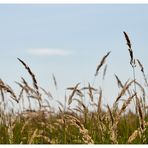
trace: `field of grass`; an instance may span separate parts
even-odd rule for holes
[[[89,84],[81,88],[79,83],[72,87],[67,88],[69,95],[65,96],[65,102],[59,102],[58,110],[53,107],[50,102],[53,98],[52,93],[39,86],[36,78],[30,67],[25,62],[18,58],[19,61],[29,74],[32,80],[32,86],[22,77],[20,82],[16,82],[20,89],[20,93],[16,93],[13,88],[0,79],[0,143],[3,144],[143,144],[148,143],[148,118],[146,97],[147,99],[146,89],[148,89],[148,84],[143,65],[141,64],[140,60],[135,58],[133,52],[131,45],[131,42],[126,32],[124,32],[125,40],[127,44],[130,59],[129,63],[133,72],[132,80],[128,80],[124,83],[115,75],[119,89],[118,97],[116,96],[112,105],[106,104],[105,109],[103,106],[103,99],[102,95],[103,91],[101,88],[94,88],[93,84],[87,83]],[[108,52],[100,61],[96,69],[94,79],[96,79],[99,74],[100,69],[103,69],[103,79],[105,76],[107,67],[105,64],[111,52]],[[135,69],[140,70],[145,84],[141,84],[137,81]],[[56,77],[53,74],[53,80],[56,88],[57,86]],[[71,105],[74,101],[76,105]]]

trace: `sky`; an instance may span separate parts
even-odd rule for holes
[[[148,34],[147,30],[148,22],[148,4],[54,4],[34,4],[30,5],[24,4],[0,4],[0,78],[9,84],[14,88],[17,89],[15,81],[20,81],[22,76],[31,82],[31,80],[27,72],[17,59],[19,58],[26,62],[35,74],[38,81],[39,85],[54,92],[56,97],[60,100],[62,100],[67,87],[73,86],[80,82],[82,87],[90,82],[92,84],[97,66],[102,58],[107,52],[111,51],[111,53],[107,59],[106,63],[108,64],[107,73],[104,81],[102,78],[101,72],[97,77],[95,83],[96,87],[102,87],[104,91],[104,104],[113,102],[118,94],[117,86],[114,74],[117,74],[119,78],[125,82],[128,78],[132,78],[132,70],[129,63],[130,59],[124,36],[123,31],[127,32],[131,40],[135,57],[140,59],[144,66],[147,73],[148,68],[146,67],[147,63],[148,47]],[[52,74],[54,74],[56,78],[58,86],[58,90],[56,92],[52,78]],[[142,82],[142,77],[138,71],[137,74],[137,78]]]

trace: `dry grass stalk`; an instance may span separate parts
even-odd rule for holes
[[[76,94],[80,97],[82,98],[84,96],[82,92],[80,91],[82,90],[76,89]],[[74,90],[76,88],[72,87],[68,87],[70,88],[67,88],[67,90]],[[67,98],[66,97],[66,99],[67,99]]]
[[[89,82],[88,87],[89,92],[88,93],[91,100],[93,102],[94,99],[93,96],[92,90]]]
[[[105,77],[107,69],[107,64],[106,64],[104,69],[103,72],[103,79],[104,81]]]
[[[123,104],[119,112],[115,117],[114,119],[111,111],[109,107],[110,106],[106,106],[108,107],[109,114],[111,119],[111,123],[113,123],[109,126],[110,132],[109,131],[110,134],[110,138],[112,142],[112,143],[117,144],[118,144],[117,137],[117,126],[122,113],[124,112],[127,106],[128,106],[132,99],[136,94],[133,95],[126,100]]]
[[[97,76],[100,69],[103,65],[104,64],[106,59],[109,55],[111,52],[108,52],[102,59],[100,63],[97,67],[96,71],[95,76]]]
[[[145,133],[146,129],[146,125],[147,127],[148,125],[147,123],[145,123],[143,111],[142,111],[139,99],[136,94],[137,105],[138,113],[139,113],[139,117],[140,127],[132,133],[133,134],[129,137],[128,142],[128,143],[132,143],[133,140],[137,138],[138,135],[141,139],[142,138],[143,141],[141,142],[145,143],[146,139]]]
[[[135,64],[134,61],[133,56],[133,52],[131,48],[131,42],[126,32],[123,32],[127,42],[127,44],[129,48],[128,48],[131,60],[130,59],[130,64],[131,64],[133,68]]]
[[[107,129],[109,129],[107,131],[109,135],[109,137],[113,144],[118,144],[117,137],[117,125],[115,123],[114,119],[113,114],[109,106],[107,105],[108,110],[108,114],[107,112],[104,119],[106,120],[104,121],[108,127]]]
[[[145,124],[144,117],[144,116],[140,103],[138,96],[136,96],[136,98],[138,102],[137,106],[138,105],[139,118],[140,126],[140,127],[142,131],[144,130],[145,126],[144,122]]]
[[[139,82],[135,81],[135,85],[139,86],[140,90],[141,88],[142,96],[141,103],[143,107],[144,110],[146,105],[146,95],[145,90],[141,84]],[[137,97],[136,95],[137,110],[138,111],[139,110],[138,107],[139,101],[138,103]],[[146,113],[145,109],[144,111]]]
[[[30,86],[29,85],[26,80],[22,77],[21,76],[22,82],[23,82],[26,93],[29,94],[29,92],[36,94],[36,91]]]
[[[0,84],[0,88],[7,92],[12,96],[10,97],[18,103],[17,97],[15,93],[10,86],[1,82]],[[2,95],[3,95],[3,93],[1,94]],[[3,97],[5,96],[2,96],[2,98]],[[5,98],[3,98],[3,99],[4,99]]]
[[[39,90],[38,86],[37,81],[34,74],[29,67],[25,62],[18,58],[17,58],[22,64],[31,76],[33,83],[33,85],[36,90],[37,95],[40,96]]]
[[[108,104],[107,107],[111,121],[112,125],[114,124],[114,119],[110,108]]]
[[[32,144],[34,140],[34,139],[37,135],[38,129],[35,129],[35,130],[30,138],[30,140],[28,139],[29,140],[28,143],[28,144]]]
[[[84,114],[84,109],[85,111],[84,107],[83,109],[79,106],[76,107],[78,108],[74,108],[72,109],[80,113]]]
[[[97,112],[100,114],[102,110],[101,106],[102,102],[102,89],[100,87],[99,98],[98,103]]]
[[[131,43],[129,38],[126,32],[124,32],[124,35],[126,39],[128,47],[130,47],[128,49],[130,56],[130,63],[132,67],[133,73],[133,79],[136,80],[136,72],[135,74],[136,61],[133,56],[133,50],[131,48]],[[137,114],[137,109],[138,111],[137,106],[137,101],[136,99],[136,103],[135,108]],[[136,93],[136,85],[134,81],[134,90]]]
[[[9,142],[11,144],[13,144],[14,133],[13,130],[16,124],[14,123],[16,122],[12,123],[12,125],[9,125],[8,128]]]
[[[28,99],[29,98],[37,100],[37,101],[38,102],[40,109],[42,105],[41,102],[41,98],[39,96],[33,95],[28,95]]]
[[[47,97],[53,99],[53,97],[51,93],[49,91],[47,92],[44,88],[40,87],[40,88],[45,94],[45,95],[49,96]]]
[[[141,72],[144,73],[144,68],[142,64],[138,58],[137,61],[141,69]]]
[[[19,100],[24,97],[22,97],[23,95],[24,90],[28,96],[30,91],[32,92],[30,93],[36,93],[36,91],[35,91],[31,88],[27,85],[29,84],[26,85],[25,83],[24,85],[20,83],[15,81],[16,84],[19,85],[19,86],[21,89],[20,93],[18,97],[18,101]]]
[[[53,77],[54,84],[57,90],[57,88],[58,88],[56,79],[53,73],[52,75],[52,79]]]
[[[84,96],[82,92],[79,90],[75,92],[77,93],[76,94],[81,98]]]
[[[18,101],[20,101],[20,100],[23,96],[23,94],[24,88],[22,88],[20,92],[18,97]]]
[[[24,88],[24,86],[19,82],[15,81],[15,82],[19,87]]]
[[[81,92],[82,88],[81,90],[77,89],[76,90],[77,94],[80,96],[81,96],[84,94]],[[68,87],[67,90],[74,90],[76,88],[74,87]]]
[[[110,128],[110,140],[111,140],[113,144],[118,144],[117,137],[117,127],[114,123]]]
[[[97,91],[97,89],[93,87],[90,86],[90,89],[94,91]],[[82,87],[81,90],[89,89],[89,87]]]
[[[26,120],[23,126],[22,125],[21,133],[21,135],[24,131],[27,125],[28,125],[30,120]]]
[[[130,103],[134,96],[136,96],[136,93],[134,94],[127,99],[123,104],[120,110],[115,119],[115,124],[117,125],[121,116],[121,115],[125,110]]]
[[[136,129],[128,139],[128,143],[132,143],[136,138],[139,134],[138,130],[140,129],[137,130]]]
[[[131,135],[130,137],[129,135],[128,142],[130,145],[138,136],[141,137],[143,133],[141,132],[141,128],[138,128],[138,129],[134,131]],[[145,127],[148,126],[148,123],[145,123]],[[143,142],[145,142],[144,140]],[[145,131],[145,130],[144,129],[144,131]],[[145,138],[144,139],[145,141]]]
[[[117,81],[118,87],[119,87],[123,88],[124,86],[118,76],[115,74],[115,77]],[[128,90],[127,90],[129,95],[131,95],[130,91]],[[128,82],[128,81],[127,80],[127,82]],[[126,83],[125,82],[125,84],[126,84]]]
[[[124,87],[121,81],[115,73],[115,77],[117,81],[118,87],[124,88],[122,87]]]
[[[137,61],[141,69],[141,71],[143,75],[144,80],[147,87],[148,87],[148,84],[147,79],[145,75],[144,68],[141,62],[139,62],[141,61],[137,59]]]
[[[79,107],[75,108],[72,108],[73,111],[76,111],[76,113],[82,113],[84,111]]]
[[[135,83],[138,87],[139,85],[140,90],[141,88],[143,100],[145,102],[146,95],[145,90],[141,84],[139,82],[135,81]]]
[[[22,80],[26,87],[27,86],[28,87],[29,86],[26,80],[22,77],[21,78]]]
[[[125,93],[128,89],[130,85],[134,82],[136,81],[134,80],[132,80],[132,81],[127,84],[128,83],[125,84],[121,91],[116,99],[115,103],[117,103],[119,100]]]
[[[33,98],[37,100],[39,104],[40,108],[41,106],[41,94],[38,94],[36,90],[30,87],[26,81],[23,77],[21,77],[22,81],[23,84],[22,84],[18,82],[14,82],[17,84],[22,88],[22,91],[24,91],[25,90],[28,100],[30,108],[31,108],[31,105],[30,98]],[[22,99],[23,92],[21,92],[20,93],[18,101],[19,100],[20,100],[21,97]]]
[[[63,113],[65,109],[64,106],[60,101],[56,100],[56,102],[61,106],[58,107],[61,113]]]
[[[88,111],[88,109],[85,104],[81,101],[77,99],[73,99],[76,100],[78,103],[78,107],[77,108],[84,113],[87,113]],[[81,109],[83,106],[83,110]]]
[[[72,102],[72,99],[77,90],[78,87],[80,83],[76,84],[76,85],[73,90],[70,96],[69,95],[68,104],[69,106]]]
[[[126,32],[123,32],[125,36],[127,43],[128,46],[131,50],[131,42]]]
[[[27,81],[22,77],[21,78],[25,88],[26,93],[31,92],[32,93],[36,93],[36,91],[28,85]]]
[[[64,105],[62,104],[63,103],[58,100],[55,101],[63,108],[64,108]]]

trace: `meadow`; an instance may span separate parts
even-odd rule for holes
[[[127,33],[123,32],[129,55],[129,63],[132,67],[129,70],[133,72],[132,79],[128,79],[126,82],[122,82],[116,74],[115,77],[119,91],[117,96],[115,97],[112,105],[107,104],[103,107],[103,92],[102,88],[95,88],[93,84],[89,83],[85,87],[80,87],[80,83],[75,84],[75,86],[66,87],[70,95],[65,95],[65,102],[58,101],[58,109],[55,109],[50,102],[55,99],[50,91],[45,89],[38,85],[38,82],[35,75],[26,62],[18,58],[19,62],[29,75],[32,81],[28,83],[22,76],[20,82],[16,82],[21,92],[15,92],[13,88],[0,79],[0,144],[148,144],[148,115],[147,110],[148,108],[146,99],[147,99],[146,89],[148,89],[148,84],[145,72],[144,67],[140,61],[140,59],[136,59],[133,52],[131,42]],[[103,70],[103,78],[105,77],[107,68],[106,63],[112,59],[108,59],[111,52],[110,51],[104,55],[96,68],[94,79],[100,76],[100,70]],[[144,85],[137,81],[136,76],[136,68],[140,71],[143,78]],[[55,77],[53,74],[53,80],[55,88],[57,87],[57,82]]]

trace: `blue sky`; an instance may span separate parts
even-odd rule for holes
[[[106,78],[102,82],[102,76],[100,73],[95,83],[97,87],[101,86],[105,91],[104,93],[105,103],[112,102],[114,98],[112,98],[118,94],[117,91],[116,82],[114,77],[114,73],[118,75],[124,83],[128,78],[132,78],[132,71],[129,62],[129,56],[125,40],[123,35],[123,31],[127,32],[132,42],[133,48],[136,58],[139,58],[145,67],[146,73],[147,71],[148,39],[148,34],[147,30],[148,24],[148,4],[128,4],[130,5],[122,4],[85,4],[79,5],[73,4],[51,5],[53,4],[34,5],[26,5],[28,4],[20,5],[12,4],[4,5],[0,4],[0,9],[0,70],[0,78],[1,78],[15,88],[16,86],[15,81],[19,81],[21,76],[25,77],[29,81],[30,79],[27,72],[18,61],[17,58],[18,57],[25,61],[31,68],[34,73],[35,73],[40,85],[52,91],[54,91],[52,79],[52,73],[54,73],[58,83],[58,98],[64,96],[65,88],[75,85],[77,82],[81,82],[81,86],[93,81],[96,68],[102,57],[109,51],[111,51],[111,53],[107,60],[108,66]],[[140,81],[143,81],[141,76],[137,71],[137,76]]]

